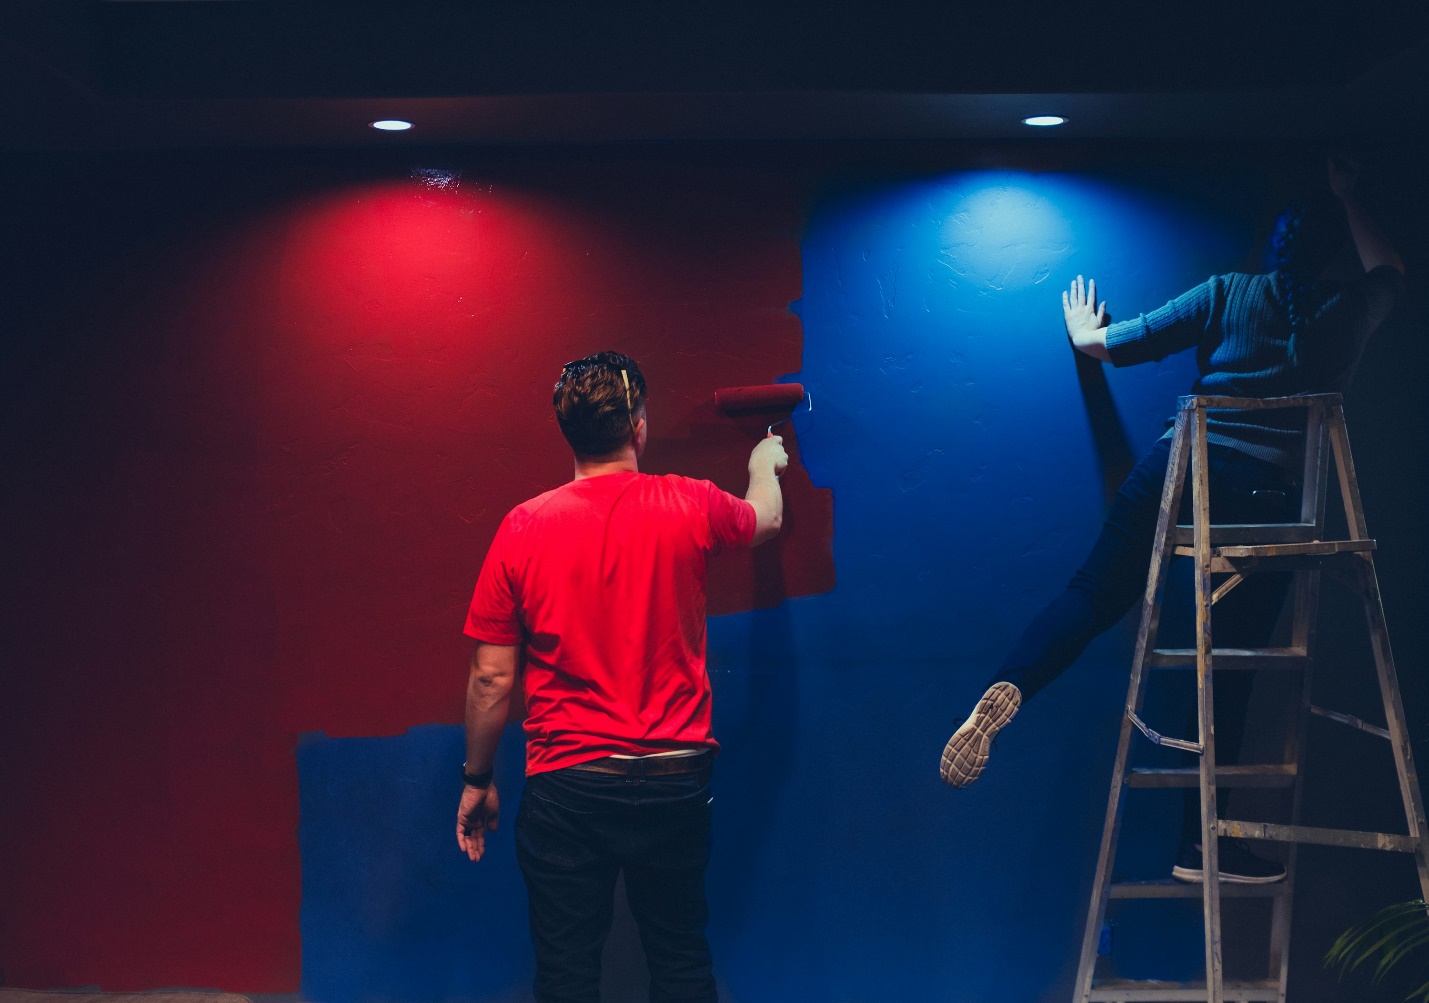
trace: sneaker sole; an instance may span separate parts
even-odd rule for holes
[[[1257,885],[1272,884],[1283,881],[1287,876],[1285,872],[1272,876],[1250,876],[1233,874],[1222,872],[1220,876],[1220,883]],[[1204,871],[1200,869],[1193,870],[1176,865],[1171,871],[1173,879],[1183,883],[1202,883],[1204,879]]]
[[[947,743],[941,757],[940,774],[945,783],[956,788],[964,787],[977,780],[986,766],[992,741],[1001,729],[1007,725],[1021,708],[1021,693],[1015,685],[1006,682],[993,684],[978,702],[973,712]]]

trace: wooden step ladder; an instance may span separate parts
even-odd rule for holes
[[[1373,562],[1374,542],[1368,537],[1339,394],[1266,399],[1189,396],[1180,399],[1093,888],[1081,950],[1075,1002],[1124,1001],[1285,1002],[1297,844],[1306,843],[1414,853],[1422,894],[1429,901],[1423,802],[1405,726],[1404,715]],[[1210,525],[1206,411],[1305,408],[1306,442],[1300,521],[1292,524]],[[1408,835],[1316,828],[1300,825],[1302,774],[1300,766],[1307,719],[1313,713],[1390,741],[1407,819]],[[1204,912],[1205,980],[1187,983],[1094,978],[1098,947],[1110,899],[1201,898]],[[1200,795],[1204,880],[1200,885],[1159,882],[1112,883],[1125,788],[1198,787]],[[1387,728],[1312,705],[1310,688],[1315,646],[1315,622],[1322,575],[1350,588],[1363,600]],[[1213,670],[1280,670],[1294,673],[1299,700],[1280,764],[1223,767],[1216,762],[1213,711]],[[1294,572],[1294,610],[1288,647],[1253,649],[1215,648],[1212,639],[1213,605],[1251,573],[1271,569]],[[1272,902],[1269,967],[1262,979],[1225,981],[1222,964],[1221,905],[1224,898],[1270,898]],[[1147,726],[1141,717],[1150,668],[1195,668],[1200,736],[1194,741],[1164,737]],[[1221,884],[1218,868],[1217,835],[1289,843],[1285,881],[1269,885]],[[1197,647],[1193,649],[1160,649],[1156,645],[1165,582],[1172,555],[1194,558]],[[1217,790],[1221,787],[1279,788],[1289,792],[1290,824],[1251,823],[1217,818]],[[1134,729],[1156,744],[1200,754],[1198,769],[1128,769],[1128,754]],[[1350,538],[1324,541],[1328,465],[1333,455]],[[1192,491],[1192,526],[1177,525],[1189,461]],[[1231,576],[1213,587],[1212,575]]]

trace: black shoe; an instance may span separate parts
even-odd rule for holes
[[[1258,856],[1251,852],[1240,839],[1221,838],[1218,845],[1218,865],[1220,881],[1228,883],[1251,884],[1270,884],[1284,880],[1288,873],[1282,864]],[[1187,843],[1182,846],[1172,873],[1173,879],[1186,883],[1198,883],[1204,881],[1204,869],[1200,845]]]
[[[940,763],[940,775],[949,786],[960,788],[969,785],[980,776],[987,763],[992,742],[1000,730],[1008,724],[1018,711],[1022,702],[1021,693],[1015,684],[1008,682],[996,682],[986,691],[975,707],[973,712],[954,733],[945,746]]]

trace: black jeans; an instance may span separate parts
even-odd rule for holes
[[[1117,623],[1144,595],[1170,450],[1170,439],[1162,439],[1139,461],[1120,488],[1093,549],[1065,588],[1027,627],[993,680],[1015,682],[1027,701],[1071,665],[1095,637]],[[1299,515],[1299,491],[1288,471],[1225,446],[1211,444],[1207,447],[1212,523],[1296,522]],[[1292,577],[1289,573],[1262,573],[1251,576],[1214,606],[1212,622],[1216,647],[1258,647],[1268,644]],[[1216,674],[1214,689],[1217,761],[1233,764],[1238,757],[1254,673],[1236,671]],[[1176,615],[1189,615],[1190,560],[1174,558],[1164,603],[1163,632]],[[1187,790],[1182,837],[1194,843],[1200,840],[1199,793]],[[1189,468],[1179,522],[1191,522],[1192,495]],[[1192,707],[1186,737],[1196,736],[1196,714]]]
[[[528,777],[515,825],[518,860],[528,888],[531,933],[536,959],[535,997],[538,1003],[598,1003],[602,948],[611,925],[616,878],[623,870],[629,903],[650,969],[650,1003],[713,1003],[717,998],[705,928],[707,916],[704,875],[710,852],[711,818],[711,767],[707,765],[693,772],[644,777],[565,769]]]

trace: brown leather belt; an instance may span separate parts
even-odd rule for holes
[[[663,756],[636,758],[607,757],[568,767],[575,770],[624,775],[648,776],[690,773],[706,768],[710,764],[711,754],[707,751],[696,754],[680,756]]]

